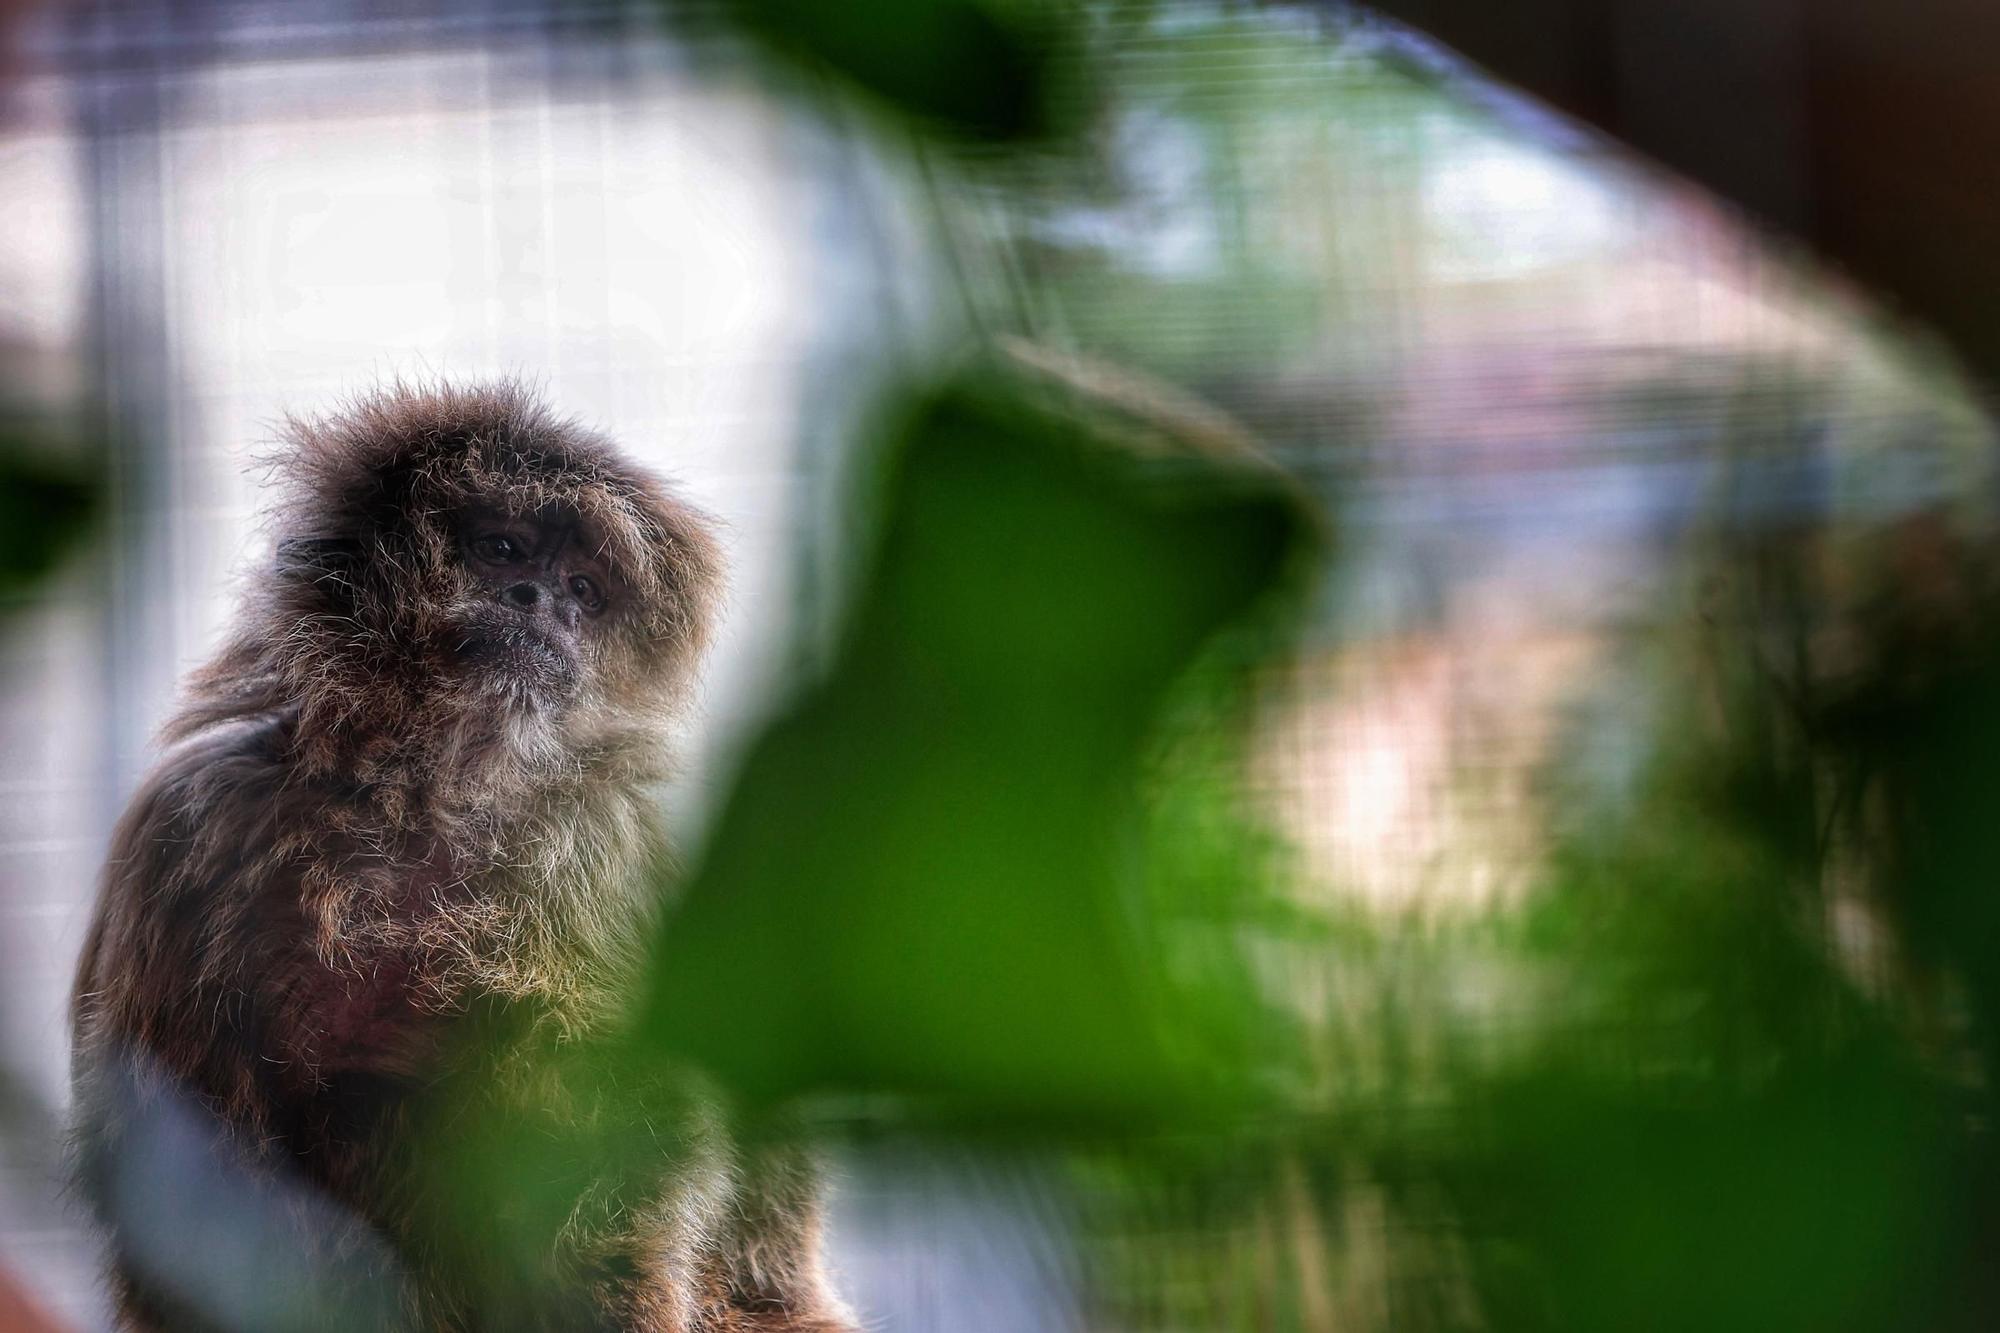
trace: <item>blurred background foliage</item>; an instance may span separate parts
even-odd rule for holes
[[[807,1119],[865,1173],[927,1154],[983,1162],[1050,1205],[1075,1327],[1129,1330],[1977,1329],[2000,1320],[1986,1249],[2000,1218],[1992,1069],[2000,1054],[2000,854],[1993,833],[2000,709],[1991,422],[1948,354],[1701,193],[1585,137],[1405,34],[1344,6],[937,0],[851,5],[736,0],[646,8],[680,40],[718,43],[770,77],[763,85],[890,182],[884,230],[946,298],[869,352],[841,422],[840,566],[799,613],[802,667],[735,761],[656,948],[641,1026],[601,1078],[691,1061],[721,1081],[745,1115]],[[91,486],[10,435],[0,465],[0,589],[46,575],[95,506]],[[449,1170],[517,1175],[535,1153],[505,1131],[460,1142]],[[613,1171],[629,1149],[612,1143],[569,1158]]]
[[[103,482],[87,457],[79,457],[75,443],[60,439],[60,429],[29,416],[24,419],[0,412],[0,603],[24,596],[65,561],[83,538],[100,505]]]
[[[1157,686],[1189,664],[1174,610],[1195,615],[1244,557],[1220,533],[1171,541],[1184,565],[1102,516],[1088,545],[1065,533],[1070,501],[1016,490],[1002,475],[1060,428],[1019,415],[975,438],[921,413],[910,438],[966,452],[962,501],[914,483],[889,503],[883,540],[827,679],[751,753],[660,960],[653,1027],[755,1087],[953,1093],[979,1115],[1040,1108],[1040,1147],[1069,1155],[1101,1262],[1107,1328],[1873,1329],[1987,1327],[1998,1314],[1983,1252],[1996,1197],[1986,1104],[2000,974],[2000,889],[1986,778],[2000,717],[1983,558],[1958,534],[1989,531],[1990,437],[1976,411],[1947,405],[1886,441],[1846,427],[1881,397],[1742,353],[1650,368],[1614,388],[1632,434],[1705,424],[1714,446],[1685,486],[1678,559],[1653,573],[1657,609],[1623,631],[1601,681],[1629,750],[1612,784],[1593,776],[1587,701],[1539,764],[1548,829],[1516,893],[1472,911],[1374,912],[1301,899],[1280,839],[1244,819],[1243,698],[1268,689],[1296,629],[1233,657],[1191,710],[1160,709]],[[1397,445],[1360,392],[1350,411],[1274,420],[1269,391],[1304,360],[1367,381],[1404,349],[1368,341],[1368,287],[1409,253],[1384,241],[1423,205],[1422,145],[1490,133],[1427,79],[1347,58],[1310,15],[1113,5],[1033,11],[1071,30],[1026,50],[1088,65],[1090,107],[1038,115],[1057,80],[1005,43],[996,51],[1022,101],[988,98],[982,118],[852,57],[892,45],[789,26],[785,40],[943,137],[919,148],[977,337],[1019,336],[1236,409],[1332,512],[1352,505],[1343,454]],[[1124,975],[1133,948],[1212,1014],[1269,1040],[1223,1047],[1234,1098],[1195,1110],[1148,1074],[1153,1026],[1187,1029],[1187,1018]],[[1114,822],[1096,803],[1137,794],[1153,807],[1145,838],[1169,865],[1112,896],[1099,859]],[[1426,239],[1430,266],[1506,269],[1500,239],[1449,207]],[[1149,689],[1126,669],[1107,693],[1047,659],[1090,652],[1111,635],[1148,658]],[[1172,761],[1157,785],[1087,749],[1145,726]],[[988,9],[940,2],[906,31],[970,32]],[[924,641],[965,617],[980,627],[972,654]],[[1293,599],[1297,628],[1339,635],[1345,622]],[[920,689],[881,658],[908,654],[940,672]],[[879,604],[899,584],[941,620]],[[1154,586],[1143,596],[1111,575],[1136,559]],[[703,1042],[703,1014],[720,999],[728,1018]],[[894,535],[924,529],[963,557]],[[765,36],[766,6],[745,5],[745,25]],[[1073,117],[1088,133],[1048,142]]]

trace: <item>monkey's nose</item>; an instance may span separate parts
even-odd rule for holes
[[[537,606],[541,600],[542,592],[538,585],[532,582],[522,582],[510,586],[503,591],[504,600],[523,609],[531,609]]]

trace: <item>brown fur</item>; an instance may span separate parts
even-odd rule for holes
[[[346,1263],[360,1254],[412,1328],[577,1327],[574,1313],[487,1298],[477,1247],[423,1185],[420,1097],[453,1080],[476,1091],[448,1105],[493,1107],[552,1130],[642,1117],[662,1148],[658,1172],[590,1179],[548,1242],[547,1270],[581,1289],[600,1326],[702,1333],[848,1328],[818,1266],[818,1195],[809,1163],[777,1148],[747,1165],[689,1079],[573,1073],[577,1053],[614,1026],[639,939],[655,913],[649,870],[664,852],[649,791],[709,632],[722,568],[710,521],[595,435],[554,417],[520,386],[394,387],[327,417],[289,422],[275,562],[256,581],[231,636],[166,729],[171,747],[120,823],[77,977],[72,1020],[80,1187],[109,1233],[122,1322],[132,1329],[227,1327],[201,1308],[203,1280],[154,1257],[121,1201],[155,1164],[142,1154],[147,1124],[180,1103],[198,1108],[237,1184],[328,1199],[340,1210],[295,1226],[298,1250]],[[458,522],[474,506],[515,515],[564,514],[623,586],[610,611],[584,634],[574,691],[555,702],[460,662],[465,619],[493,608],[467,567]]]

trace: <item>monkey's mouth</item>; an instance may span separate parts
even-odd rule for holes
[[[454,655],[459,663],[500,686],[527,686],[535,693],[560,697],[572,692],[577,682],[577,666],[570,652],[546,635],[528,625],[485,623],[467,628],[456,644]]]

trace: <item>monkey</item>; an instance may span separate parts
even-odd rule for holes
[[[116,827],[71,998],[75,1181],[107,1242],[112,1298],[121,1328],[647,1329],[670,1333],[834,1333],[854,1327],[822,1264],[819,1174],[810,1156],[784,1141],[731,1143],[721,1096],[690,1071],[640,1069],[640,1058],[589,1059],[615,1039],[644,941],[662,911],[655,869],[670,853],[653,797],[717,612],[724,570],[716,522],[594,432],[555,414],[527,386],[394,383],[320,415],[284,419],[273,543],[218,654],[195,673],[163,734],[164,753]],[[262,1207],[254,1251],[344,1297],[253,1316],[219,1310],[184,1218],[205,1205],[172,1197],[187,1124],[222,1193]],[[501,1150],[454,1178],[433,1166],[477,1127],[486,1146],[563,1145],[519,1172]],[[568,1190],[522,1222],[518,1199]]]

